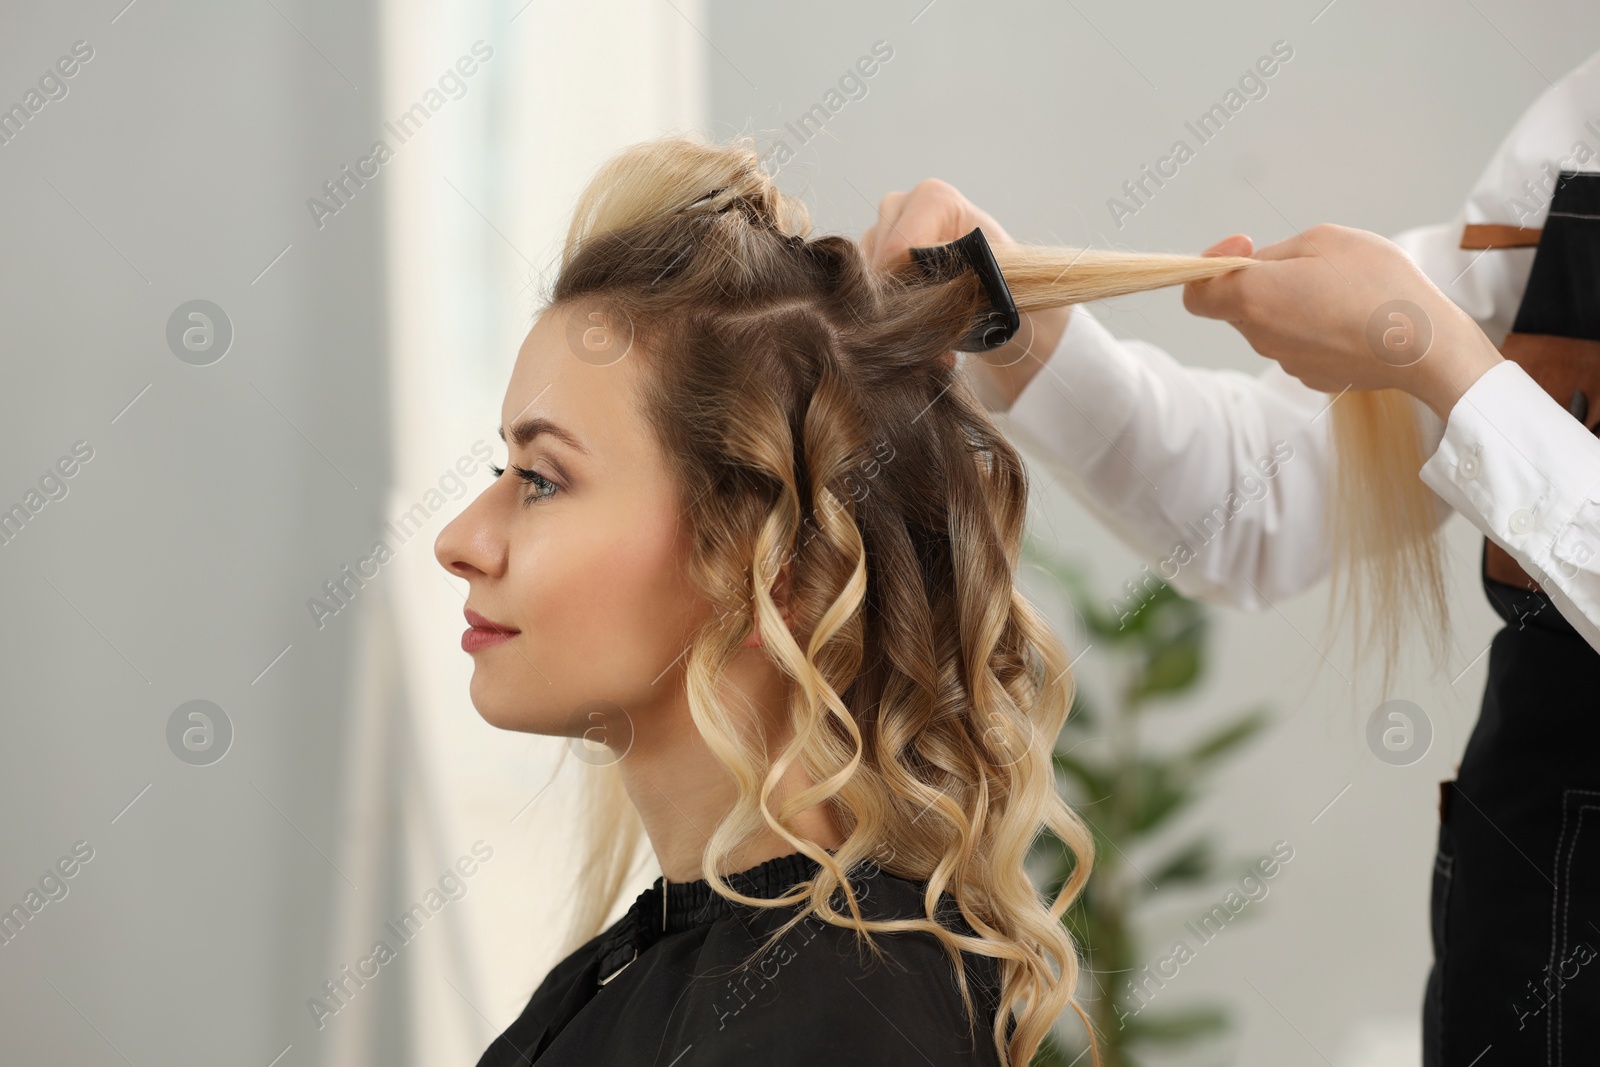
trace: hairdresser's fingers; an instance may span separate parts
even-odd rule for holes
[[[961,195],[945,183],[930,178],[921,182],[909,193],[891,194],[880,206],[877,239],[873,247],[872,260],[876,266],[891,267],[908,258],[910,248],[943,243],[948,240],[937,236],[950,226],[945,220],[958,212],[955,202]]]
[[[1354,235],[1361,232],[1333,224],[1319,224],[1276,243],[1262,247],[1254,253],[1254,258],[1265,260],[1280,260],[1319,256],[1326,258],[1349,245]]]
[[[1338,270],[1336,260],[1351,267],[1367,236],[1364,232],[1331,224],[1322,224],[1255,251],[1252,256],[1262,265],[1186,284],[1183,297],[1184,307],[1194,315],[1227,321],[1243,329],[1246,323],[1260,326],[1296,305],[1296,300],[1313,300],[1313,307],[1321,307],[1329,297],[1325,286],[1348,275]],[[1232,240],[1231,236],[1213,249]]]
[[[1202,279],[1185,284],[1183,296],[1184,305],[1192,314],[1223,319],[1238,300],[1236,275],[1231,273],[1209,279]],[[1202,257],[1249,256],[1253,253],[1253,242],[1246,234],[1233,234],[1210,246],[1201,253]]]
[[[914,196],[914,190],[910,192],[895,191],[888,194],[880,201],[877,220],[872,228],[873,240],[869,254],[869,262],[879,266],[888,266],[897,246],[895,233],[908,201]]]
[[[882,227],[873,247],[873,262],[880,266],[892,266],[907,259],[910,248],[946,244],[980,226],[991,243],[1011,243],[1011,238],[993,217],[975,205],[950,184],[938,179],[925,179],[892,206],[897,211],[889,218],[880,213]]]
[[[1182,298],[1185,309],[1194,315],[1237,323],[1245,317],[1244,307],[1246,296],[1266,282],[1262,277],[1250,278],[1245,277],[1272,268],[1255,267],[1248,270],[1233,271],[1216,277],[1189,282],[1184,285]]]
[[[909,194],[899,191],[891,191],[880,200],[876,222],[862,235],[861,246],[869,262],[876,265],[878,261],[876,256],[883,237],[900,213],[900,206]]]
[[[1212,245],[1200,254],[1205,257],[1238,256],[1250,256],[1253,251],[1253,241],[1245,234],[1233,234]]]

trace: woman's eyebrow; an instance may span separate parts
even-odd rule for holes
[[[533,417],[518,423],[511,429],[509,439],[503,427],[499,432],[501,439],[517,446],[525,446],[543,433],[556,438],[582,454],[588,455],[589,451],[576,436],[552,421],[542,417]]]

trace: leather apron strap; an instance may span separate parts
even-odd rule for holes
[[[1561,172],[1543,230],[1491,224],[1466,226],[1461,248],[1503,248],[1537,246],[1529,281],[1514,324],[1500,349],[1504,357],[1519,364],[1550,396],[1593,431],[1600,423],[1600,172]],[[1543,591],[1507,551],[1486,538],[1485,577],[1521,589]]]

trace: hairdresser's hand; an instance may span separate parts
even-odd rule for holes
[[[860,245],[873,266],[890,269],[909,260],[909,248],[946,244],[980,226],[991,244],[1014,243],[997,221],[946,182],[927,178],[908,192],[891,192],[881,200],[877,222],[863,234]],[[1070,306],[1023,314],[1017,335],[1004,347],[968,359],[966,363],[978,395],[991,410],[1007,410],[1053,352],[1066,327],[1071,310]]]
[[[1474,321],[1430,281],[1398,246],[1374,233],[1325,223],[1254,253],[1263,264],[1184,286],[1184,307],[1198,315],[1230,321],[1259,353],[1278,361],[1286,371],[1314,389],[1336,394],[1348,389],[1400,388],[1419,398],[1444,420],[1466,389],[1502,358]],[[1205,251],[1205,255],[1250,254],[1249,239],[1236,235]]]

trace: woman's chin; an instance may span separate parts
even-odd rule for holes
[[[505,730],[538,734],[558,732],[558,724],[544,721],[537,708],[529,708],[525,696],[519,701],[516,694],[497,691],[498,687],[489,684],[481,678],[481,670],[474,673],[470,691],[472,703],[482,719],[491,726]]]

